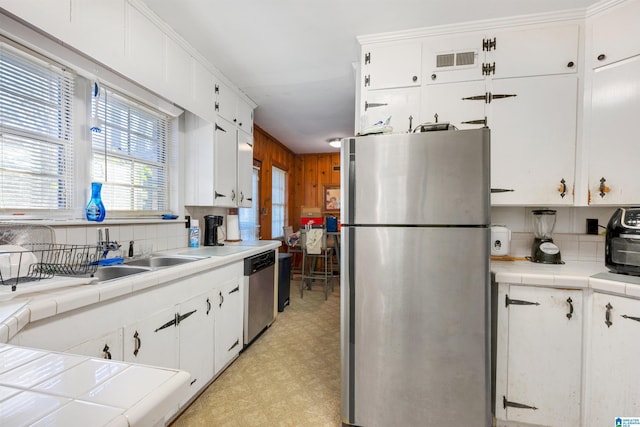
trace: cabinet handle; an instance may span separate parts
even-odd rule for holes
[[[510,305],[535,305],[537,306],[541,304],[537,302],[532,302],[528,301],[511,299],[506,294],[505,299],[505,307],[507,307]]]
[[[629,316],[627,315],[622,315],[621,317],[639,322],[640,322],[640,317]]]
[[[606,59],[606,55],[605,54],[601,54],[597,56],[598,61],[604,61],[602,60]]]
[[[240,193],[240,201],[241,203],[244,202],[244,195],[242,191]]]
[[[503,397],[503,408],[506,409],[507,407],[511,407],[523,409],[528,409],[537,410],[538,408],[534,406],[527,405],[520,403],[508,401],[504,395]]]
[[[566,194],[567,189],[566,182],[563,177],[560,182],[561,184],[558,189],[558,190],[560,193],[561,198],[564,198]]]
[[[215,124],[215,130],[218,131],[216,130],[221,130],[221,131],[226,133],[226,130],[221,127],[216,123]]]
[[[566,315],[567,319],[571,319],[573,315],[574,308],[572,304],[573,300],[569,297],[566,301],[569,305],[569,311]]]
[[[207,308],[206,315],[210,315],[209,314],[211,310],[211,303],[209,298],[206,299]]]
[[[604,198],[606,194],[610,191],[610,188],[609,187],[605,185],[606,180],[603,176],[600,180],[600,185],[598,189],[599,189],[601,198]]]
[[[228,294],[233,294],[231,293],[239,292],[239,286],[236,287],[230,291],[229,292]]]
[[[219,303],[219,307],[221,307],[224,301],[223,293],[219,292],[219,297],[220,301]]]
[[[227,196],[221,193],[218,193],[216,190],[214,193],[214,198],[217,199],[219,197],[227,197]]]
[[[231,199],[233,201],[235,201],[236,197],[236,195],[235,190],[232,190],[232,194]]]
[[[109,350],[111,350],[110,349],[108,345],[109,344],[105,344],[105,345],[102,351],[103,353],[103,358],[106,359],[112,359],[112,356]]]
[[[138,331],[135,331],[134,335],[133,337],[135,342],[134,345],[134,349],[133,353],[136,357],[141,347],[141,339],[140,339]]]
[[[609,302],[605,307],[606,308],[605,319],[605,323],[609,328],[612,324],[611,319],[611,311],[613,308]]]
[[[242,122],[239,122],[238,124],[241,128],[242,126]]]
[[[228,350],[229,351],[230,351],[239,345],[239,339],[237,339],[234,343]]]

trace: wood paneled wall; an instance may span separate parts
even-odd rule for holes
[[[300,217],[302,206],[323,208],[324,194],[324,185],[340,185],[340,158],[339,153],[329,153],[296,155],[280,142],[256,125],[254,125],[254,160],[261,163],[259,196],[261,239],[270,239],[272,235],[271,224],[271,179],[273,165],[287,172],[289,195],[289,207],[288,211],[289,223],[297,231],[301,225]]]

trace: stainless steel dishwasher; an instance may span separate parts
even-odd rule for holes
[[[244,346],[249,345],[264,329],[270,325],[274,318],[274,298],[275,294],[274,287],[275,251],[271,250],[245,259],[244,268],[245,299],[244,303],[245,307],[244,328]]]

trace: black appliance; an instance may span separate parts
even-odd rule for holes
[[[530,260],[537,263],[552,264],[565,264],[561,259],[560,249],[553,241],[551,234],[554,228],[556,220],[556,211],[549,209],[539,209],[531,211],[533,215],[534,235],[534,241],[531,250],[531,255]]]
[[[605,242],[605,265],[612,272],[640,276],[640,207],[632,207],[628,208],[618,208],[614,213],[610,219],[607,226]]]
[[[223,223],[223,216],[213,215],[204,215],[205,224],[204,235],[204,239],[203,246],[222,246],[223,244],[218,242],[218,229]]]

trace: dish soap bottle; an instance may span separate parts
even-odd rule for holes
[[[86,216],[87,220],[92,221],[100,222],[104,220],[106,213],[104,205],[101,198],[101,190],[102,184],[97,182],[91,182],[91,198],[86,208]]]

